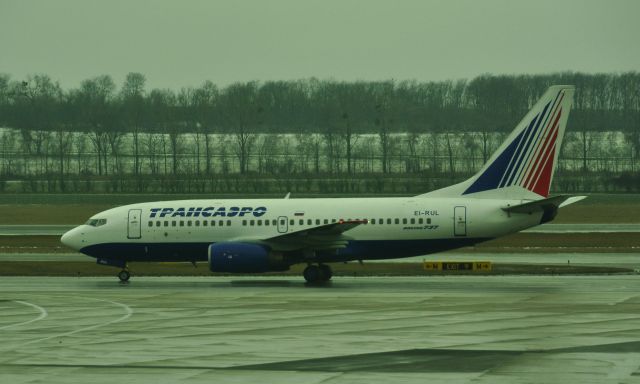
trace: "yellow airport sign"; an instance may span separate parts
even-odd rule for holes
[[[424,269],[428,271],[466,271],[489,272],[492,270],[492,266],[491,262],[487,261],[480,261],[458,262],[436,261],[424,261],[423,264]]]

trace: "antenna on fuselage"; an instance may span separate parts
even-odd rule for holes
[[[291,194],[291,192],[289,192],[285,195],[284,199],[289,199]]]

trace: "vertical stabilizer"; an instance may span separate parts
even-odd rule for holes
[[[547,197],[561,146],[572,101],[574,90],[573,86],[558,85],[551,86],[521,121],[479,172],[471,178],[461,183],[420,196],[464,196],[478,198],[537,199]]]

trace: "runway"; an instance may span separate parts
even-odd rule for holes
[[[617,224],[545,224],[523,231],[525,233],[601,233],[640,232],[640,224],[635,223]],[[73,229],[76,225],[0,225],[0,236],[60,236],[69,230]]]
[[[96,382],[210,383],[215,382],[349,383],[468,383],[560,382],[569,383],[640,383],[640,286],[637,275],[572,277],[500,277],[338,278],[326,287],[305,286],[299,278],[138,278],[128,285],[120,285],[111,278],[2,278],[0,285],[0,382],[42,382],[53,383]]]
[[[492,253],[483,253],[477,252],[469,253],[459,252],[451,252],[397,259],[368,260],[364,263],[420,263],[427,260],[432,261],[490,261],[496,263],[531,264],[563,264],[620,267],[629,268],[640,270],[640,253],[538,253],[516,252]],[[95,259],[79,253],[63,253],[57,254],[35,253],[2,253],[0,257],[0,261],[20,261],[31,262],[35,261],[50,262],[82,262],[95,263]]]

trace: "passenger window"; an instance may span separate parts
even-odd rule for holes
[[[427,224],[431,224],[431,218],[427,218]]]
[[[200,221],[198,220],[195,221],[195,226],[200,226]]]
[[[219,220],[219,223],[218,221],[219,226],[224,226],[224,221],[223,220]]]
[[[335,218],[331,220],[332,223],[336,223],[337,222],[337,218],[336,220]]]
[[[300,225],[304,225],[304,220],[302,219],[300,219],[299,222]]]
[[[325,225],[328,224],[329,220],[328,219],[324,219],[324,223]]]
[[[149,227],[152,227],[153,225],[153,221],[149,221],[148,224]]]
[[[242,225],[245,226],[247,225],[247,220],[242,220]]]
[[[295,222],[293,219],[290,219],[290,225],[293,226]]]
[[[164,227],[168,227],[169,226],[169,222],[168,221],[164,221]]]
[[[423,218],[419,218],[418,220],[418,224],[423,224]]]
[[[392,224],[392,221],[389,217],[387,220],[387,224]]]
[[[402,221],[403,224],[407,224],[408,220],[407,222],[407,218],[403,218]]]
[[[400,221],[397,217],[395,220],[395,224],[399,224],[400,222]]]
[[[277,220],[275,219],[273,220],[272,221],[272,225],[275,226],[277,225]],[[281,224],[284,225],[285,225],[285,221],[283,219]]]
[[[384,219],[380,218],[378,222],[380,223],[378,224],[384,224]]]
[[[312,225],[312,219],[308,219],[307,222],[308,225]]]
[[[231,226],[231,220],[227,220],[227,226]]]
[[[215,226],[215,220],[212,220],[211,222],[211,226]]]
[[[315,225],[320,225],[321,222],[320,219],[316,219],[315,223],[317,224]]]
[[[262,220],[257,220],[257,224],[258,226],[262,226]]]
[[[264,223],[265,226],[269,226],[270,225],[270,221],[269,220],[265,220]]]
[[[255,224],[255,220],[250,220],[250,226],[254,226]]]
[[[208,225],[208,221],[207,220],[203,220],[202,224],[204,225],[202,226],[207,226]]]
[[[156,227],[160,227],[161,226],[161,222],[160,221],[156,221]]]
[[[188,227],[192,226],[192,221],[190,220],[188,221],[187,222],[187,226],[190,226]]]
[[[180,220],[180,227],[183,227],[184,225],[184,221],[182,220]]]
[[[415,224],[415,218],[411,218],[410,221],[411,224]]]
[[[371,224],[374,225],[376,224],[376,219],[371,219]]]

